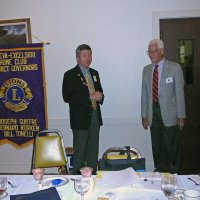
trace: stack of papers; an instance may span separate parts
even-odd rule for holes
[[[147,200],[164,199],[165,197],[160,187],[162,176],[160,173],[159,176],[153,177],[154,181],[152,181],[152,174],[155,174],[153,173],[139,173],[135,172],[133,168],[127,168],[127,169],[119,171],[110,171],[100,172],[100,177],[98,173],[97,175],[95,188],[95,192],[98,193],[98,197],[107,198],[111,200],[116,199],[116,198],[122,200],[138,200],[140,199]],[[151,198],[149,195],[151,192]]]
[[[116,171],[102,172],[101,174],[101,178],[96,180],[96,183],[95,188],[101,189],[104,188],[110,188],[110,189],[114,188],[121,187],[125,186],[142,182],[142,181],[137,174],[134,169],[130,167],[124,170]]]
[[[140,191],[150,191],[159,192],[161,191],[160,187],[163,174],[159,173],[146,172],[144,173],[138,173],[132,168],[126,168],[128,169],[117,171],[109,171],[101,172],[101,176],[97,176],[95,187],[95,191],[97,189],[107,189],[111,190],[121,188],[123,188]]]

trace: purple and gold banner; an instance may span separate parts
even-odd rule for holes
[[[44,65],[43,58],[43,44],[24,44],[22,45],[1,45],[0,48],[0,144],[8,143],[18,148],[22,148],[27,146],[33,142],[36,133],[41,130],[47,129],[46,95],[45,90]]]

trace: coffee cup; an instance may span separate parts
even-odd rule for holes
[[[94,168],[88,167],[84,167],[80,169],[80,170],[82,177],[85,177],[83,178],[87,177],[87,178],[91,177],[93,169]]]
[[[36,169],[32,169],[32,173],[36,181],[37,180],[42,180],[43,178],[44,173],[44,169],[42,168],[34,168]]]
[[[183,191],[178,193],[177,196],[179,200],[200,200],[200,191],[196,190],[183,190]]]

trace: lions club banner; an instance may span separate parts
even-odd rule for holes
[[[45,88],[44,70],[43,57],[43,44],[25,44],[23,45],[6,45],[0,46],[0,144],[9,143],[17,148],[21,148],[27,146],[32,143],[35,135],[38,131],[42,130],[47,129],[46,99]]]

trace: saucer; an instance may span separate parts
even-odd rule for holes
[[[8,194],[9,193],[5,192],[0,196],[2,200],[4,198],[8,195]]]
[[[65,177],[59,176],[58,177],[54,176],[52,177],[46,178],[41,181],[42,188],[47,187],[45,188],[53,187],[57,187],[67,184],[69,181],[69,179]]]

